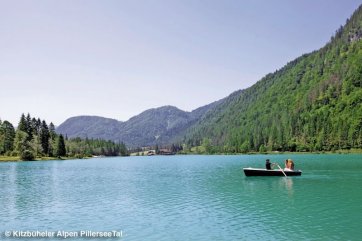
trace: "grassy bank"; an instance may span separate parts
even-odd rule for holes
[[[89,157],[84,157],[80,158],[74,157],[38,157],[31,161],[39,161],[56,160],[63,160],[78,159],[82,159],[91,158]],[[22,161],[19,156],[0,156],[0,162],[11,162]]]
[[[15,157],[13,156],[0,156],[0,162],[4,162],[15,161],[20,161],[20,157],[16,156]]]

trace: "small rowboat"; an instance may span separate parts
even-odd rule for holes
[[[284,172],[280,169],[274,169],[270,170],[258,168],[253,168],[249,167],[247,168],[243,168],[244,172],[246,176],[284,176],[284,174],[285,173],[286,176],[301,176],[302,172],[301,170],[297,170],[291,171],[284,170]]]

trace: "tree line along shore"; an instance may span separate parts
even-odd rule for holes
[[[32,117],[30,114],[22,114],[18,125],[16,129],[14,127],[9,121],[5,120],[4,121],[0,120],[0,161],[33,160],[65,159],[78,158],[83,158],[95,156],[128,156],[128,151],[126,146],[123,142],[117,143],[110,141],[98,139],[69,138],[55,132],[55,127],[53,123],[47,124],[47,121]]]

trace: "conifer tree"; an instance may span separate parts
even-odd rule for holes
[[[53,123],[51,122],[49,125],[49,134],[50,138],[49,143],[50,141],[49,146],[49,156],[51,156],[56,155],[57,143],[56,144],[57,140],[57,135],[55,131],[55,127]]]
[[[44,155],[49,155],[49,137],[50,139],[49,131],[48,127],[45,121],[42,121],[42,123],[40,131],[40,139],[41,145],[43,152]]]
[[[57,140],[57,147],[56,156],[66,156],[66,149],[63,135],[60,134]]]
[[[50,137],[53,141],[56,137],[55,127],[53,123],[51,122],[49,125],[49,131]]]
[[[26,117],[26,132],[28,135],[28,139],[30,142],[33,138],[33,134],[32,121],[30,114],[28,113]]]
[[[39,126],[36,118],[32,118],[31,123],[32,130],[33,132],[33,136],[35,136],[39,134],[39,127],[41,126]]]
[[[17,129],[18,130],[22,131],[26,133],[27,133],[27,126],[25,114],[23,113],[21,116]]]

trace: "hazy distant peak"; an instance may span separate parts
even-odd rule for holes
[[[174,140],[187,130],[192,125],[197,121],[211,108],[215,106],[217,102],[212,103],[212,104],[199,108],[194,112],[189,112],[181,110],[174,106],[169,105],[148,109],[124,122],[121,122],[114,119],[97,116],[91,116],[83,115],[69,118],[56,129],[59,133],[67,134],[70,137],[83,137],[109,139],[115,141],[122,141],[126,143],[128,147],[134,147],[147,146],[164,143],[168,143],[170,140]]]

